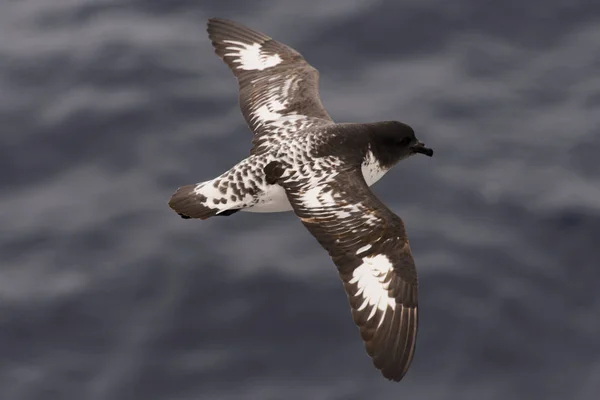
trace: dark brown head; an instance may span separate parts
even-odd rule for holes
[[[396,121],[387,121],[373,124],[372,127],[370,137],[371,150],[376,158],[379,160],[382,166],[391,167],[399,161],[410,156],[417,154],[423,154],[431,157],[433,154],[433,150],[427,147],[416,138],[414,131],[411,127],[403,123]]]

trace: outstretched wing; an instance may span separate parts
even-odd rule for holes
[[[301,54],[289,47],[261,33],[248,28],[238,23],[223,19],[213,18],[208,21],[208,34],[217,54],[232,70],[239,83],[239,100],[242,113],[250,128],[255,134],[253,141],[253,152],[257,152],[260,146],[276,139],[281,135],[314,126],[332,123],[320,100],[318,92],[318,71],[305,61]]]
[[[375,365],[387,379],[400,381],[408,369],[414,354],[417,330],[417,274],[402,220],[392,212],[370,191],[359,170],[339,171],[337,175],[326,177],[317,182],[301,178],[271,162],[265,170],[270,179],[283,186],[296,214],[310,232],[328,252],[337,266],[351,305],[354,322],[358,325],[368,353],[372,358]]]

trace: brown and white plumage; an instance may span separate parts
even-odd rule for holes
[[[232,21],[212,17],[208,23],[208,34],[216,53],[231,69],[239,84],[239,101],[243,116],[254,134],[253,145],[253,153],[273,142],[290,133],[311,127],[334,123],[324,108],[319,97],[318,88],[319,73],[295,50],[263,34]]]
[[[413,358],[417,331],[417,274],[402,220],[385,206],[369,189],[358,166],[339,169],[337,174],[316,180],[299,175],[292,171],[287,171],[275,163],[267,165],[267,177],[283,186],[296,214],[308,230],[328,252],[336,265],[348,296],[354,321],[358,326],[368,353],[373,359],[374,364],[386,378],[398,381],[404,376]]]
[[[430,156],[434,153],[417,140],[411,127],[396,120],[364,124],[349,123],[335,124],[321,105],[318,92],[318,73],[297,51],[263,34],[232,21],[214,18],[209,20],[208,33],[216,52],[232,70],[239,83],[239,100],[242,113],[254,135],[251,154],[216,179],[180,187],[170,199],[169,206],[183,217],[204,219],[217,215],[230,215],[238,211],[273,212],[293,210],[307,229],[329,254],[337,267],[350,303],[353,318],[375,366],[388,379],[400,381],[406,373],[414,356],[418,323],[417,302],[417,274],[403,222],[368,189],[401,160],[418,153]]]

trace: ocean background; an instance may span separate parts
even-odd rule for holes
[[[596,400],[600,392],[600,2],[592,0],[454,0],[256,0],[2,0],[0,8],[0,400],[385,399],[469,400],[540,399]],[[401,384],[388,382],[373,368],[349,312],[346,296],[330,259],[292,213],[236,215],[204,221],[180,219],[166,204],[177,186],[211,179],[248,154],[251,136],[237,105],[237,85],[229,69],[214,54],[204,29],[212,15],[237,20],[296,48],[321,72],[321,99],[336,122],[399,119],[413,126],[419,138],[435,149],[434,158],[416,157],[400,164],[372,189],[405,221],[420,277],[420,320],[416,354],[411,368]]]

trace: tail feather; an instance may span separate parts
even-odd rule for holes
[[[211,199],[205,194],[206,190],[202,190],[208,182],[203,183],[188,185],[180,187],[171,197],[168,204],[171,209],[172,209],[184,219],[194,218],[203,220],[213,216],[219,215],[228,216],[240,210],[232,207],[231,209],[232,204],[227,204],[224,199],[216,198]]]

